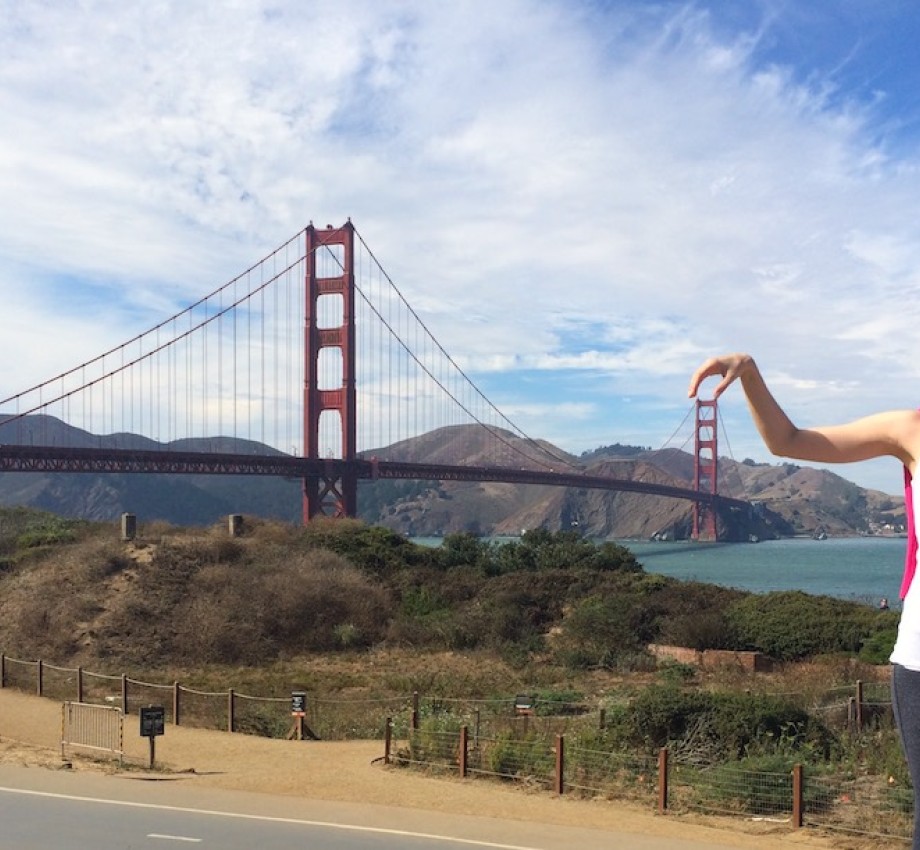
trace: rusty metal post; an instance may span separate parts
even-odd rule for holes
[[[468,743],[468,726],[462,725],[460,729],[459,752],[459,768],[461,778],[467,778]]]
[[[122,711],[125,716],[129,714],[128,707],[128,680],[126,674],[122,673],[121,676],[121,695]]]
[[[384,763],[389,765],[390,761],[392,738],[392,718],[387,716],[385,724],[385,742]]]
[[[234,689],[230,688],[228,692],[228,731],[232,733],[234,730],[235,722],[234,724],[235,716],[235,696]]]
[[[668,752],[666,746],[659,749],[658,764],[658,804],[659,812],[663,814],[668,810],[669,792],[668,783],[669,779]]]
[[[173,705],[173,723],[176,727],[180,725],[180,694],[181,688],[179,682],[175,680],[173,687],[172,701]]]
[[[76,670],[76,698],[78,703],[83,703],[83,671],[81,666],[78,666]]]
[[[43,696],[43,662],[40,658],[37,662],[37,696]]]
[[[560,734],[556,738],[555,786],[555,792],[561,796],[564,791],[564,765],[565,761],[564,746],[564,736]]]
[[[414,691],[411,718],[411,728],[414,732],[418,730],[419,722],[419,695],[418,691]]]
[[[0,688],[4,688],[6,684],[6,658],[5,654],[0,653]]]

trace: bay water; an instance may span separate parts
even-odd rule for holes
[[[868,536],[824,539],[794,538],[748,543],[704,543],[689,541],[659,542],[620,540],[616,542],[630,549],[647,572],[757,592],[800,590],[810,594],[831,596],[876,606],[885,597],[893,610],[901,607],[898,597],[907,540],[903,537]],[[439,545],[439,538],[416,538],[416,542]]]
[[[875,605],[884,597],[894,610],[900,607],[898,596],[904,565],[906,537],[841,537],[822,540],[796,538],[747,543],[647,542],[617,541],[631,550],[647,572],[667,575],[678,579],[693,580],[756,592],[799,590],[816,595],[825,595]]]

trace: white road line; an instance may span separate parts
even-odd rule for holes
[[[514,845],[471,839],[403,830],[291,818],[287,818],[156,804],[88,797],[0,786],[0,793],[6,793],[125,807],[157,810],[249,820],[319,827],[332,829],[426,839],[500,850],[541,850],[531,846]]]
[[[148,838],[164,840],[181,841],[195,843],[200,843],[204,839],[192,837],[163,834],[158,834],[152,833],[145,836]]]

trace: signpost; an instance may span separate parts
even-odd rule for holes
[[[307,696],[305,692],[301,691],[292,691],[291,698],[291,711],[294,718],[296,740],[303,740],[304,726],[304,720],[306,712],[306,702]]]
[[[155,737],[165,734],[165,708],[161,706],[148,706],[140,708],[140,736],[149,738],[149,768],[153,769],[155,761]]]

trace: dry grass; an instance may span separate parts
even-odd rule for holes
[[[552,640],[541,646],[542,635],[559,630],[580,594],[608,597],[629,591],[639,605],[646,591],[658,593],[655,604],[674,614],[668,606],[681,596],[656,577],[606,572],[543,571],[512,573],[486,580],[474,568],[442,568],[424,561],[409,543],[386,537],[353,521],[317,522],[306,528],[246,517],[243,536],[230,537],[223,522],[208,528],[178,528],[161,522],[139,527],[136,541],[121,542],[117,528],[16,513],[0,527],[0,544],[11,556],[0,576],[0,651],[21,659],[43,659],[51,663],[168,682],[176,679],[220,690],[231,686],[256,694],[286,693],[293,681],[328,694],[342,692],[388,697],[416,691],[448,697],[483,698],[525,689],[576,692],[587,702],[618,701],[661,673],[591,669],[573,669],[563,664]],[[846,659],[788,665],[774,674],[753,676],[738,669],[694,672],[692,681],[705,687],[800,693],[810,700],[830,688],[886,678],[888,672]],[[340,536],[357,555],[348,559],[323,547]],[[696,609],[709,600],[699,589]],[[31,543],[22,545],[22,533],[31,534]]]

